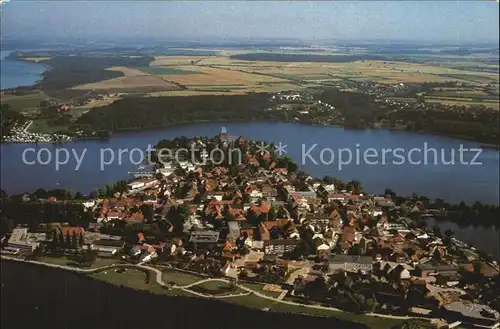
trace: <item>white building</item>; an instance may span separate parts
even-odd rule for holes
[[[8,241],[8,247],[16,249],[24,250],[33,251],[39,246],[39,243],[30,239],[29,234],[27,228],[15,228],[12,233]]]

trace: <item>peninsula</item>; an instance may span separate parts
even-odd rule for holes
[[[273,145],[265,150],[261,142],[230,135],[224,129],[215,137],[181,138],[159,141],[155,150],[196,147],[196,151],[181,158],[164,157],[161,152],[153,151],[155,171],[141,178],[117,183],[87,197],[70,195],[65,190],[45,191],[41,190],[17,200],[2,194],[2,262],[21,262],[71,271],[113,284],[177,298],[193,297],[237,304],[267,312],[295,313],[335,318],[343,328],[401,328],[413,325],[428,328],[460,323],[467,325],[495,328],[499,325],[500,293],[499,268],[496,260],[475,248],[456,239],[451,231],[426,228],[427,216],[443,216],[448,210],[431,208],[429,200],[421,197],[401,198],[389,190],[382,196],[363,194],[361,183],[356,181],[344,183],[329,177],[317,179],[297,170],[297,165],[289,158],[279,156]],[[483,207],[480,213],[498,219],[498,209]],[[25,222],[15,218],[21,212]]]

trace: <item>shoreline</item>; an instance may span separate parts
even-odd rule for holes
[[[14,62],[17,61],[19,62],[32,64],[40,66],[44,68],[43,72],[37,74],[37,79],[32,84],[26,85],[21,85],[13,87],[7,88],[0,88],[0,93],[8,92],[12,92],[21,91],[29,88],[29,90],[35,89],[43,81],[45,72],[46,72],[52,69],[52,67],[41,62],[37,62],[31,61],[26,60],[13,54],[20,52],[19,50],[14,49],[12,50],[2,50],[2,52],[8,52],[8,55],[1,59],[2,62],[6,61],[10,61]]]
[[[142,127],[133,127],[116,130],[108,131],[110,137],[106,138],[93,137],[75,138],[68,141],[54,142],[41,142],[37,143],[33,142],[8,142],[2,140],[0,144],[30,144],[56,145],[70,143],[75,141],[108,140],[116,133],[117,134],[131,132],[136,132],[149,131],[188,125],[225,123],[272,123],[277,124],[281,123],[286,124],[294,124],[308,126],[330,128],[339,128],[350,131],[378,131],[399,132],[404,132],[412,134],[427,135],[437,137],[444,137],[460,141],[481,143],[480,148],[485,149],[494,150],[500,153],[500,144],[497,145],[486,142],[470,137],[461,135],[432,132],[422,131],[415,131],[404,129],[385,127],[351,128],[336,124],[308,123],[291,120],[244,120],[231,119],[227,120],[219,120],[215,121],[205,120],[196,120],[181,122],[165,125]]]
[[[171,287],[162,280],[163,271],[151,266],[140,264],[115,264],[98,268],[86,269],[75,268],[37,261],[19,259],[2,255],[0,261],[5,261],[14,263],[29,264],[36,266],[42,266],[87,277],[99,282],[104,282],[113,286],[119,287],[119,285],[87,275],[89,274],[98,273],[107,269],[112,270],[118,268],[127,268],[148,271],[155,276],[155,280],[157,284],[167,291],[173,291],[175,295],[163,294],[137,288],[130,285],[122,285],[126,288],[140,292],[157,294],[167,297],[179,297],[199,299],[210,301],[219,301],[243,307],[254,310],[256,309],[261,311],[268,312],[253,305],[248,305],[232,302],[230,297],[235,297],[254,296],[275,303],[297,307],[306,308],[300,311],[272,311],[272,313],[285,314],[296,314],[319,318],[331,318],[341,321],[373,328],[362,321],[346,319],[353,313],[333,307],[313,304],[304,304],[272,297],[249,288],[244,284],[233,283],[247,293],[231,296],[206,295],[190,289],[189,288],[205,281],[218,281],[229,282],[225,277],[217,278],[206,277],[206,279],[202,279],[205,275],[198,273],[167,267],[166,269],[182,273],[187,272],[200,277],[200,281],[182,286],[175,285]],[[392,320],[396,323],[400,321],[412,319],[419,319],[430,320],[432,318],[407,316],[396,316],[384,314],[370,313],[366,313],[361,316],[377,319],[381,319]],[[175,294],[176,289],[189,294],[189,295]],[[323,310],[331,314],[319,314],[314,310]]]

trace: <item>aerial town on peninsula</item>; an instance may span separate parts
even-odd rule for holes
[[[347,312],[388,319],[414,319],[427,322],[434,327],[476,326],[483,328],[499,328],[499,267],[494,259],[455,238],[451,232],[426,227],[426,217],[438,216],[442,210],[428,208],[422,200],[406,199],[402,204],[390,189],[383,195],[364,195],[360,181],[344,183],[329,177],[318,179],[300,171],[291,159],[277,155],[272,144],[266,152],[258,142],[230,135],[224,129],[214,138],[178,138],[158,142],[157,148],[179,149],[197,145],[196,159],[181,159],[162,159],[160,154],[151,155],[157,164],[131,181],[123,181],[88,195],[71,196],[62,190],[48,191],[40,190],[15,201],[2,194],[5,211],[41,212],[54,218],[53,222],[35,221],[14,227],[12,222],[2,222],[2,258],[14,261],[30,262],[82,272],[99,279],[140,289],[132,280],[138,271],[146,272],[146,284],[152,285],[150,274],[156,273],[156,285],[147,289],[163,294],[218,298],[270,311],[307,313],[308,309],[341,313]],[[223,150],[219,159],[208,159],[208,152],[216,148]],[[231,149],[238,149],[243,156],[240,162],[232,162]]]

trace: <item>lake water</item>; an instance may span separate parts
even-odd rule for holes
[[[459,150],[461,144],[465,148],[477,148],[480,144],[450,138],[403,132],[394,132],[382,130],[345,130],[341,128],[301,125],[286,123],[229,123],[225,125],[230,134],[239,135],[252,139],[280,142],[287,145],[286,150],[288,155],[298,162],[300,168],[316,177],[330,175],[345,181],[355,179],[360,181],[367,192],[383,192],[385,188],[390,188],[400,195],[410,195],[414,192],[432,199],[441,198],[451,202],[459,202],[463,200],[469,203],[479,200],[484,203],[499,203],[499,153],[490,149],[484,149],[476,160],[480,165],[464,165],[459,163],[459,155],[455,153],[456,165],[435,164],[432,151],[428,156],[427,165],[406,163],[398,165],[395,156],[387,155],[385,163],[381,157],[383,150],[400,148],[409,153],[412,148],[424,148],[425,142],[428,148],[445,149],[446,161],[449,161],[451,149]],[[129,178],[127,172],[136,170],[138,166],[133,162],[138,160],[137,153],[131,162],[127,153],[122,153],[121,164],[118,155],[119,150],[145,149],[149,144],[154,145],[160,140],[181,136],[213,136],[219,133],[222,123],[205,123],[184,125],[152,130],[116,133],[108,140],[77,141],[62,145],[2,144],[2,188],[9,193],[31,192],[39,188],[68,188],[86,193],[118,180]],[[56,170],[54,160],[46,165],[28,165],[23,162],[22,155],[27,148],[33,148],[37,151],[47,147],[54,159],[57,149],[64,148],[79,155],[86,150],[79,169],[75,170],[77,162],[72,155],[68,162]],[[338,149],[347,148],[352,149],[353,161],[339,168]],[[101,170],[101,152],[109,160],[110,151],[102,151],[110,148],[115,155],[115,161]],[[368,158],[368,163],[362,158],[368,148],[373,148],[379,155],[378,159]],[[323,165],[321,161],[321,150],[328,148],[334,150],[335,161],[330,163],[330,151],[323,151]],[[414,163],[425,160],[415,151],[411,159]],[[303,162],[302,157],[316,142],[318,145]],[[28,151],[27,160],[33,162],[36,158],[35,151]],[[470,162],[477,152],[464,154],[463,159]],[[360,161],[356,162],[356,149],[361,154]],[[42,160],[47,160],[47,154],[42,154]],[[344,153],[342,161],[348,160]]]
[[[442,233],[449,229],[453,231],[457,239],[469,244],[471,244],[480,250],[491,254],[495,259],[500,261],[500,228],[492,226],[489,227],[480,225],[474,226],[470,225],[466,226],[460,226],[456,223],[444,220],[437,220],[430,218],[427,221],[427,228],[432,229],[436,224],[439,226]]]
[[[328,175],[347,181],[354,179],[359,180],[367,192],[380,193],[387,187],[402,195],[409,195],[414,192],[432,198],[441,198],[454,203],[462,201],[472,203],[477,200],[486,203],[499,204],[499,152],[485,148],[474,162],[482,165],[461,165],[459,151],[461,145],[465,148],[481,148],[478,143],[437,136],[380,130],[368,130],[356,131],[333,127],[310,126],[285,123],[231,123],[227,124],[205,123],[178,126],[153,130],[116,133],[108,140],[77,141],[62,145],[1,144],[1,188],[12,194],[34,191],[38,188],[66,188],[86,193],[118,180],[131,178],[126,172],[136,170],[138,166],[124,152],[120,162],[118,155],[119,150],[145,149],[149,145],[155,145],[159,140],[182,136],[214,136],[224,124],[230,133],[252,139],[281,142],[286,146],[287,155],[296,160],[301,169],[317,177]],[[46,67],[40,64],[4,59],[10,53],[1,51],[1,89],[31,85],[40,79]],[[480,226],[461,228],[450,222],[438,222],[443,231],[450,227],[459,239],[469,242],[500,259],[499,230]],[[30,165],[23,162],[22,155],[30,147],[37,152],[45,148],[49,150],[53,161],[44,165],[38,164]],[[85,152],[78,170],[76,157],[71,156],[68,162],[56,169],[54,159],[56,152],[64,147],[80,156]],[[417,151],[402,164],[399,157],[389,151],[384,161],[382,157],[383,151],[399,149],[407,156],[413,148],[424,152],[433,148],[437,150],[437,165],[432,150],[428,154],[427,160]],[[102,154],[110,155],[109,148],[115,155],[115,161],[101,169]],[[347,151],[339,152],[343,148],[350,148],[353,158],[350,163],[339,167],[339,154],[346,163],[348,159]],[[465,152],[462,161],[471,162],[477,152]],[[455,150],[455,165],[443,164],[441,160],[450,161],[451,150]],[[377,158],[372,156],[366,159],[363,154],[371,147],[370,154],[378,153]],[[35,152],[27,153],[27,161],[35,160]],[[47,160],[47,152],[43,151],[42,161]],[[311,147],[310,157],[302,158]],[[357,162],[356,155],[357,150],[361,157]],[[419,161],[428,163],[415,164]]]
[[[41,64],[17,60],[5,59],[12,52],[2,50],[0,53],[0,66],[1,70],[0,81],[0,89],[4,89],[13,88],[21,86],[29,86],[34,84],[41,79],[41,76],[47,67]]]

